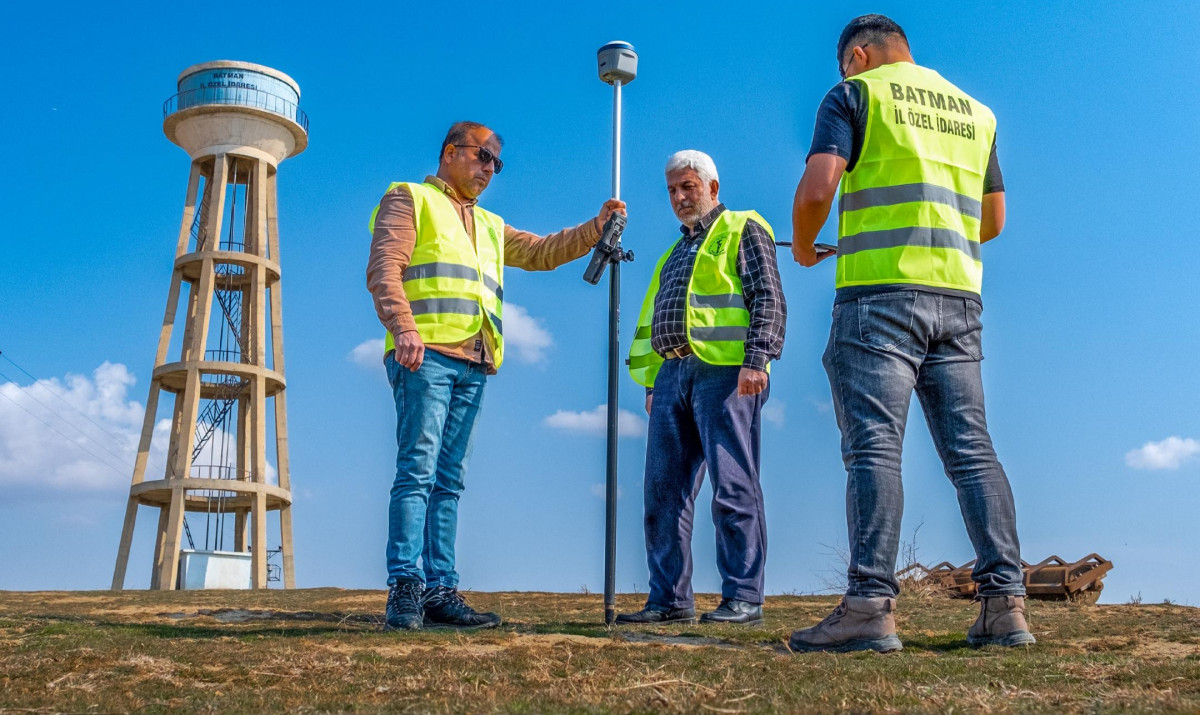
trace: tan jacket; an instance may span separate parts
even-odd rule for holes
[[[409,191],[400,185],[382,197],[375,223],[366,274],[367,288],[371,292],[379,320],[394,336],[417,329],[404,289],[402,276],[411,259],[417,235],[414,219],[414,203]],[[582,224],[543,237],[504,225],[504,259],[506,265],[533,271],[550,270],[584,255],[598,242],[600,234],[595,217]],[[426,347],[453,358],[486,363],[488,374],[494,374],[494,337],[485,320],[485,328],[474,337],[460,343],[448,344],[427,344]],[[442,190],[457,209],[468,234],[475,240],[474,209],[477,200],[460,198],[452,188],[436,176],[427,176],[424,181]]]

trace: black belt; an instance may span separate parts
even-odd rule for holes
[[[692,355],[693,351],[690,345],[685,345],[660,353],[664,359],[674,359],[683,358]]]

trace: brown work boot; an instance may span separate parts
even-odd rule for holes
[[[888,597],[867,597],[845,596],[840,604],[828,616],[815,626],[794,632],[789,642],[790,649],[795,652],[809,652],[818,651],[841,652],[872,650],[883,653],[902,650],[903,646],[896,633],[894,614],[896,599]]]
[[[1025,598],[1020,596],[980,597],[981,607],[980,614],[969,630],[967,636],[968,644],[973,647],[981,647],[987,645],[997,645],[1009,647],[1034,645],[1036,640],[1029,630],[1026,620]]]

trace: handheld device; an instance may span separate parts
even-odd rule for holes
[[[814,248],[817,253],[837,253],[837,248],[835,245],[823,243],[815,243]],[[778,247],[791,247],[794,242],[786,241],[780,241],[775,244]]]
[[[633,251],[623,251],[620,246],[620,239],[627,222],[626,216],[616,213],[612,213],[604,225],[601,238],[594,248],[590,262],[584,274],[584,280],[591,285],[598,284],[607,266],[611,263],[622,260],[633,260]]]

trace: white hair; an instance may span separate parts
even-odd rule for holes
[[[701,180],[707,184],[712,181],[719,181],[717,170],[713,159],[708,155],[700,151],[690,149],[676,152],[669,159],[666,165],[665,173],[669,173],[683,169],[692,169],[698,174]]]

